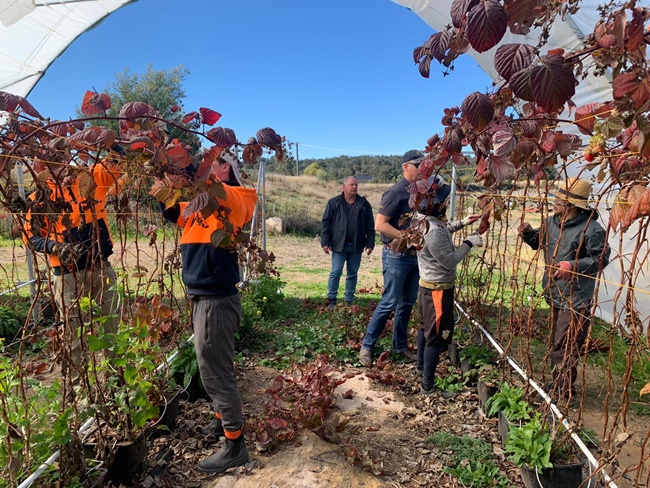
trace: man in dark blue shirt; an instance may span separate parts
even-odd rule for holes
[[[424,154],[416,150],[410,150],[405,153],[402,160],[403,179],[391,187],[383,194],[375,222],[375,230],[381,233],[381,239],[384,244],[382,254],[384,285],[384,292],[367,328],[360,353],[360,363],[369,368],[372,364],[372,352],[391,314],[395,311],[393,326],[392,351],[400,355],[409,361],[415,361],[418,357],[407,349],[407,330],[413,306],[417,298],[419,277],[416,248],[408,248],[401,252],[395,252],[388,247],[392,240],[402,238],[402,231],[409,227],[413,211],[410,207],[408,187],[423,177],[417,169],[424,159]]]

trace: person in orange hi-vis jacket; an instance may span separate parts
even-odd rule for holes
[[[213,215],[205,218],[198,211],[188,218],[183,218],[183,211],[188,203],[180,203],[163,211],[163,216],[183,229],[180,241],[182,260],[182,276],[192,303],[194,342],[201,379],[213,402],[215,417],[210,425],[202,427],[203,433],[225,438],[225,442],[217,452],[198,463],[198,470],[207,473],[221,473],[232,467],[244,465],[250,460],[242,433],[243,421],[241,399],[235,378],[234,362],[235,334],[240,324],[242,313],[241,301],[237,286],[240,279],[238,263],[238,255],[234,246],[227,248],[212,246],[210,237],[214,231],[223,228],[223,222]],[[214,163],[212,173],[216,179],[223,181],[226,197],[218,202],[231,210],[227,218],[236,231],[251,220],[257,201],[257,190],[240,186],[238,160],[226,150]]]
[[[81,311],[80,298],[88,297],[101,307],[103,317],[101,326],[107,334],[116,332],[119,322],[119,294],[115,292],[116,275],[108,259],[113,254],[113,243],[109,232],[106,205],[109,192],[118,187],[122,169],[121,157],[125,150],[116,144],[108,152],[106,157],[89,167],[80,167],[64,163],[48,162],[46,167],[49,172],[45,188],[29,196],[33,202],[27,214],[24,239],[33,251],[48,254],[52,273],[51,286],[53,295],[64,330],[63,336],[69,347],[71,361],[62,361],[63,375],[70,375],[73,384],[77,384],[84,370],[87,359],[85,341],[86,335],[93,333],[88,311]],[[66,201],[56,214],[51,209],[52,202]],[[36,194],[45,193],[45,202],[36,201]]]

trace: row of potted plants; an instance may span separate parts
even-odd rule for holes
[[[500,385],[498,391],[486,401],[486,411],[489,416],[498,415],[498,429],[503,444],[511,462],[520,467],[522,479],[526,488],[577,488],[582,484],[584,462],[579,456],[573,440],[561,423],[555,421],[552,415],[544,416],[526,400],[523,389],[505,382]]]
[[[500,381],[501,373],[495,362],[495,355],[491,349],[479,344],[471,344],[461,347],[455,344],[450,349],[450,361],[461,368],[466,384],[476,384],[479,403],[485,414],[490,418],[497,417],[499,435],[511,462],[520,467],[522,479],[526,488],[571,488],[580,486],[583,481],[583,470],[584,462],[577,454],[575,446],[569,434],[562,425],[553,421],[553,416],[543,417],[540,412],[533,410],[522,388]]]

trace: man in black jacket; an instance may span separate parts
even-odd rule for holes
[[[374,248],[375,240],[374,220],[371,206],[365,197],[358,195],[358,183],[355,177],[349,176],[343,180],[343,193],[329,200],[322,219],[321,244],[324,252],[332,255],[332,267],[328,283],[328,308],[333,309],[336,303],[339,285],[344,263],[347,271],[345,294],[344,298],[346,305],[350,305],[354,297],[357,281],[357,275],[363,251],[370,255]]]

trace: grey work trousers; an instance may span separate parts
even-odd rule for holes
[[[242,429],[243,422],[241,400],[240,394],[236,384],[234,363],[235,335],[241,321],[242,312],[240,295],[238,293],[230,296],[194,296],[193,301],[193,318],[194,342],[200,374],[205,388],[214,403],[214,411],[220,414],[224,429],[228,432],[236,432]]]
[[[116,274],[109,262],[96,263],[92,268],[70,273],[52,276],[52,291],[64,329],[64,337],[70,351],[73,383],[78,383],[81,373],[82,359],[87,349],[85,345],[85,335],[93,333],[95,324],[90,324],[91,318],[98,319],[87,312],[82,312],[80,305],[80,298],[91,298],[101,309],[103,317],[101,321],[106,333],[114,333],[118,330],[120,305],[120,296],[115,290]],[[113,353],[106,349],[105,354],[109,358]]]
[[[552,307],[553,343],[551,353],[551,360],[554,385],[558,392],[566,396],[570,393],[575,394],[574,388],[577,378],[577,367],[588,333],[591,321],[590,307],[574,310]]]

